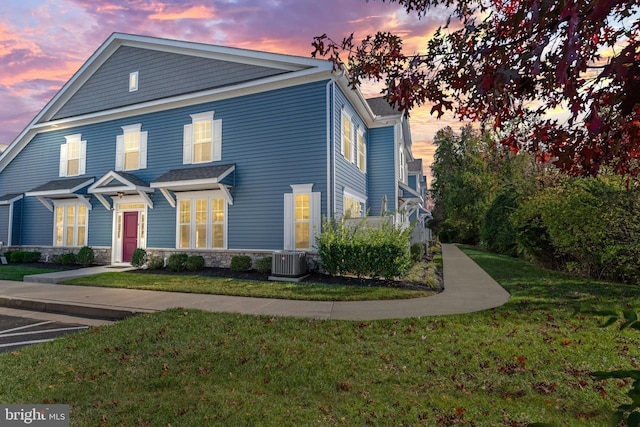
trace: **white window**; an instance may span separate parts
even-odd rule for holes
[[[366,201],[365,197],[345,189],[343,196],[343,202],[344,218],[358,218],[363,217],[365,213],[365,209]]]
[[[347,161],[354,162],[353,143],[353,124],[350,116],[343,110],[341,117],[342,117],[341,132],[341,140],[342,154]]]
[[[140,72],[136,71],[135,72],[131,72],[129,76],[129,92],[133,92],[138,90],[139,73]]]
[[[312,250],[315,244],[315,234],[320,232],[321,206],[321,192],[312,192],[313,183],[303,185],[291,185],[293,192],[284,194],[284,249],[291,250]]]
[[[86,157],[86,141],[81,140],[81,134],[74,134],[76,135],[65,136],[66,143],[60,146],[59,177],[85,175]]]
[[[203,192],[191,192],[178,194],[177,225],[177,232],[176,247],[180,249],[225,249],[227,245],[227,202],[222,192],[218,191],[207,191]]]
[[[366,172],[366,146],[364,134],[363,130],[359,128],[357,135],[357,150],[356,165],[362,172]]]
[[[75,202],[62,202],[56,204],[54,212],[55,223],[54,226],[54,246],[72,246],[81,247],[87,245],[88,219],[88,212],[87,207],[83,204]]]
[[[127,171],[132,170],[145,169],[147,165],[147,142],[148,132],[141,132],[141,124],[134,124],[136,125],[122,126],[123,134],[116,137],[116,171]]]
[[[213,120],[214,111],[191,115],[192,123],[184,126],[183,149],[183,164],[189,164],[204,163],[221,160],[222,148],[222,120]]]

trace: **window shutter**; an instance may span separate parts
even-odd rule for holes
[[[86,146],[87,142],[85,141],[80,141],[80,149],[79,166],[78,175],[84,175],[86,172]]]
[[[116,138],[116,156],[115,171],[124,171],[124,136],[119,134]]]
[[[294,232],[295,228],[294,217],[294,195],[291,193],[285,193],[284,196],[284,250],[293,250],[295,247],[295,237]]]
[[[67,175],[67,144],[62,144],[60,147],[60,155],[59,172],[59,176],[62,177],[66,177]]]
[[[310,217],[311,226],[310,249],[313,249],[315,245],[315,236],[321,233],[321,192],[312,192],[310,202],[310,209],[311,219]]]
[[[183,164],[192,164],[193,139],[193,124],[188,124],[184,126],[183,141]]]
[[[222,157],[222,120],[212,120],[212,161],[220,161]]]
[[[140,133],[139,146],[139,169],[146,169],[147,165],[147,141],[148,133],[149,132],[145,131]]]

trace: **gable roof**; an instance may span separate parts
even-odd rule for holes
[[[390,116],[401,115],[402,113],[391,105],[384,97],[366,98],[367,103],[375,115],[382,116]]]
[[[402,118],[398,112],[378,111],[384,114],[376,114],[359,91],[350,88],[344,67],[335,70],[331,61],[304,57],[121,33],[113,33],[45,106],[0,156],[0,173],[38,133],[106,121],[239,96],[319,81],[333,81],[337,83],[370,127],[387,126]],[[129,93],[129,73],[139,71],[140,89]],[[223,72],[218,75],[209,68],[219,67]],[[139,63],[139,57],[146,60]]]

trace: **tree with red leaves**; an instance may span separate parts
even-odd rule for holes
[[[640,7],[637,0],[381,0],[402,5],[408,13],[415,13],[419,19],[439,5],[453,10],[447,21],[427,42],[423,53],[409,56],[402,51],[402,38],[390,33],[379,32],[355,43],[353,34],[337,44],[325,34],[315,38],[313,56],[329,57],[336,67],[346,65],[351,85],[357,88],[364,80],[385,81],[384,95],[391,104],[407,113],[414,107],[426,104],[432,105],[431,112],[439,117],[451,109],[461,120],[473,120],[494,128],[500,136],[502,144],[514,151],[525,150],[571,174],[593,176],[605,170],[637,179],[640,174]],[[566,120],[555,119],[548,114],[559,109],[566,111]]]

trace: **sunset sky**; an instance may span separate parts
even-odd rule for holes
[[[9,145],[62,86],[114,31],[305,56],[311,56],[313,36],[326,33],[337,41],[354,31],[357,40],[374,31],[391,31],[402,36],[408,53],[420,51],[435,28],[446,19],[446,14],[432,14],[420,20],[414,15],[409,15],[400,7],[379,1],[353,0],[209,0],[193,1],[171,0],[3,0],[0,4],[0,91],[0,144]],[[430,143],[435,132],[450,123],[430,117],[427,108],[412,111],[411,118],[414,156],[424,158],[426,174],[433,152]],[[377,89],[363,88],[365,96],[377,96]],[[460,125],[455,121],[452,125],[456,130]]]

